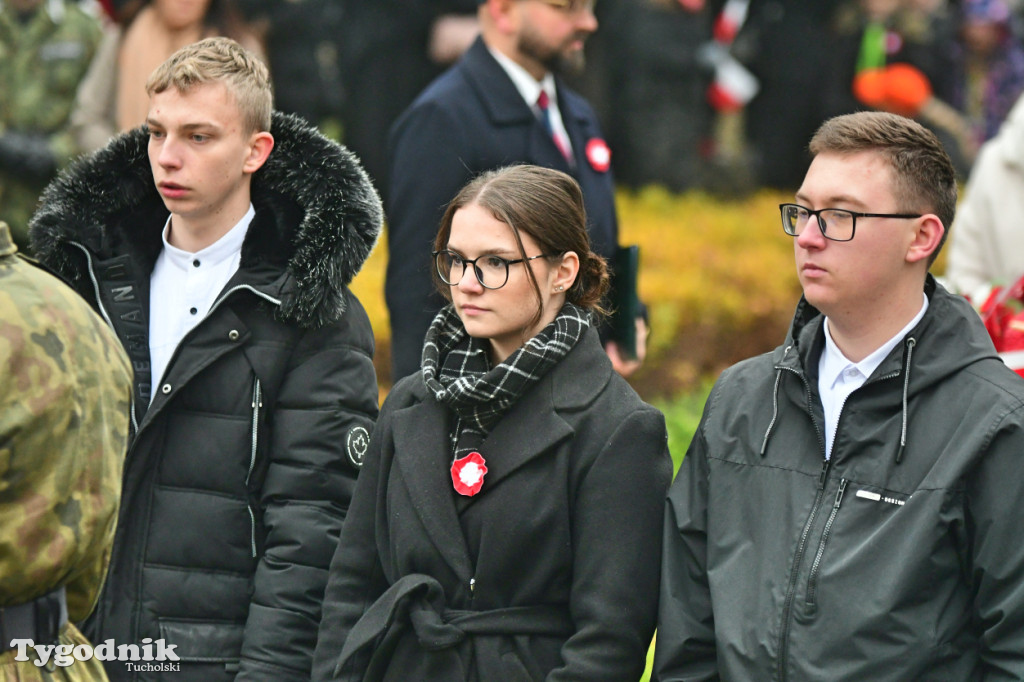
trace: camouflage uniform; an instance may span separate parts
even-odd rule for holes
[[[7,225],[0,221],[0,608],[24,604],[64,585],[70,622],[82,621],[94,607],[109,561],[120,494],[121,472],[127,442],[131,373],[129,363],[116,336],[79,296],[54,277],[17,256]],[[0,654],[0,682],[16,680],[106,680],[102,664],[94,659],[59,668],[49,675],[32,662],[14,662],[16,650]],[[87,643],[79,631],[70,623],[60,633],[61,644]]]
[[[99,44],[102,34],[98,18],[80,8],[79,3],[71,0],[42,0],[35,14],[23,24],[10,4],[0,0],[0,135],[13,131],[39,137],[45,141],[56,165],[64,167],[77,151],[68,128],[68,121],[78,85],[85,73]],[[28,223],[43,189],[52,176],[28,178],[26,173],[0,166],[0,218],[9,224],[16,242],[24,249],[27,244]]]

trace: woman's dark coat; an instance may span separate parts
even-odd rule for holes
[[[314,667],[314,680],[469,680],[513,682],[529,680],[634,681],[641,676],[656,617],[661,509],[672,472],[663,415],[642,401],[613,370],[592,328],[572,351],[512,407],[480,447],[488,469],[481,493],[470,499],[455,495],[451,478],[450,411],[428,394],[420,373],[397,384],[381,412],[343,536],[331,567]],[[338,672],[339,654],[364,642],[367,646],[354,652]],[[376,607],[353,632],[353,626],[376,600]]]
[[[275,149],[251,182],[255,215],[242,246],[240,266],[207,315],[184,337],[150,398],[148,322],[150,273],[162,247],[161,232],[168,214],[153,184],[143,128],[121,136],[50,185],[31,232],[40,259],[68,279],[112,325],[135,364],[133,434],[123,476],[123,498],[107,583],[86,630],[95,643],[112,638],[118,644],[141,644],[144,638],[165,639],[180,658],[180,671],[139,672],[118,661],[106,664],[112,680],[234,681],[265,680],[276,682],[308,680],[324,585],[377,406],[372,333],[365,312],[347,287],[377,240],[381,216],[379,199],[353,156],[296,118],[274,114]]]

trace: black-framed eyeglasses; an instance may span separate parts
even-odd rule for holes
[[[867,213],[851,211],[843,209],[826,208],[813,210],[797,204],[784,203],[779,205],[783,228],[787,235],[796,237],[801,235],[811,217],[815,217],[819,228],[823,236],[834,241],[849,241],[853,239],[855,232],[857,218],[882,218],[911,219],[920,218],[924,214],[909,214]]]
[[[486,255],[473,259],[467,259],[455,252],[448,250],[431,252],[435,260],[436,271],[443,282],[449,285],[456,285],[462,280],[467,265],[472,265],[477,280],[485,289],[499,289],[507,283],[511,265],[546,257],[547,253],[530,257],[511,260],[495,255]]]
[[[593,13],[597,0],[540,0],[542,3],[561,10],[571,15],[577,15],[585,11]]]

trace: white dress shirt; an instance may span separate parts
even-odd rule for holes
[[[527,71],[520,65],[498,51],[488,48],[493,57],[508,75],[526,103],[537,116],[541,115],[537,102],[542,90],[547,93],[549,101],[548,113],[553,132],[557,136],[572,159],[572,145],[560,113],[554,76],[550,72],[539,82]]]
[[[859,362],[855,363],[847,359],[831,337],[827,317],[824,322],[825,346],[819,360],[819,372],[818,387],[824,413],[825,437],[825,459],[830,458],[841,411],[849,395],[866,381],[890,352],[923,317],[928,307],[928,298],[922,291],[923,303],[919,312],[904,328],[888,341]]]
[[[162,232],[163,246],[151,275],[149,337],[152,380],[155,386],[162,377],[176,348],[189,331],[206,315],[226,284],[239,268],[242,243],[255,213],[251,203],[248,211],[232,229],[213,244],[195,253],[186,252],[171,245],[167,240],[171,223],[170,216]]]

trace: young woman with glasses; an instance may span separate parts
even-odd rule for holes
[[[593,324],[609,279],[604,262],[589,249],[581,190],[568,174],[532,166],[514,166],[483,174],[468,184],[449,205],[436,238],[434,260],[439,289],[451,303],[436,316],[424,342],[422,371],[397,383],[381,410],[330,573],[314,666],[314,680],[629,680],[641,677],[656,618],[663,500],[672,472],[663,417],[613,371]]]

